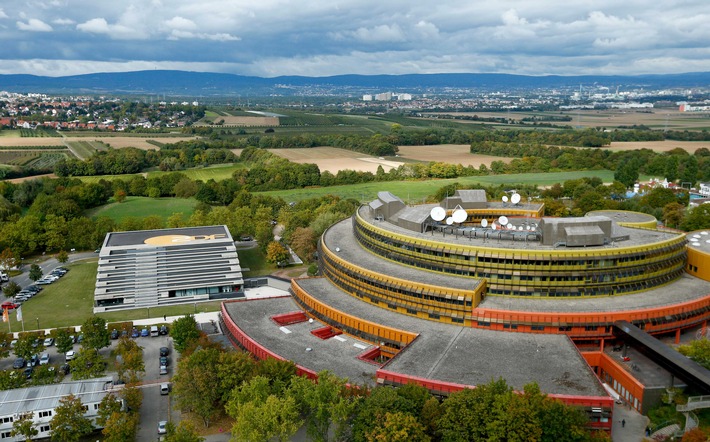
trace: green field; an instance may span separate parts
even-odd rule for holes
[[[93,144],[89,141],[70,141],[66,143],[76,154],[80,159],[86,159],[92,156],[96,151],[96,149]]]
[[[226,179],[231,177],[234,171],[247,167],[244,164],[238,163],[236,164],[220,164],[212,166],[182,170],[178,171],[184,174],[189,178],[193,180],[201,180],[206,182],[211,179],[218,181]],[[83,182],[97,183],[102,179],[109,181],[119,179],[127,181],[138,174],[129,174],[125,175],[106,175],[79,177]],[[148,178],[160,176],[172,172],[155,171],[151,171],[146,174]]]
[[[14,138],[16,137],[20,137],[20,130],[10,129],[2,129],[4,130],[0,130],[0,137],[10,137]]]
[[[335,195],[345,198],[354,198],[362,202],[374,199],[379,191],[390,191],[405,201],[414,203],[423,201],[427,197],[433,194],[441,187],[457,182],[464,186],[480,184],[486,186],[505,184],[511,187],[521,184],[528,184],[540,186],[546,186],[583,177],[598,177],[605,182],[612,182],[614,172],[605,170],[597,171],[561,172],[544,174],[540,173],[462,177],[450,179],[415,181],[376,182],[339,186],[299,189],[279,191],[259,192],[263,194],[282,198],[287,201],[297,201],[327,195]]]
[[[91,217],[106,216],[117,222],[129,217],[144,217],[152,215],[157,215],[165,220],[174,213],[182,213],[186,216],[191,215],[198,201],[192,199],[168,198],[128,197],[127,197],[123,203],[114,202],[89,211],[86,215]]]

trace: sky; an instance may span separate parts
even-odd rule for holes
[[[0,0],[0,74],[28,74],[57,76],[104,72],[168,69],[274,77],[284,75],[325,76],[345,74],[472,73],[509,73],[531,75],[628,75],[710,71],[710,5],[707,0],[492,0],[159,0]]]

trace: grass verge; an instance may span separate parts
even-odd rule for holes
[[[92,217],[106,216],[118,222],[130,217],[145,217],[151,215],[155,215],[159,216],[165,220],[174,213],[183,213],[186,217],[191,215],[198,202],[194,199],[166,198],[128,197],[123,203],[113,202],[87,212],[87,216]]]

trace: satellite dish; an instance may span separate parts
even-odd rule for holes
[[[454,221],[452,217],[447,217],[446,219],[446,223],[447,225],[451,225],[455,222]]]
[[[492,230],[496,230],[497,229],[497,225],[494,223],[492,223]]]
[[[463,223],[467,219],[468,215],[466,211],[463,209],[458,209],[453,212],[452,216],[453,222],[459,223]]]
[[[503,215],[498,218],[498,220],[499,224],[503,226],[507,225],[509,221],[507,217],[504,215]]]
[[[446,212],[444,208],[439,206],[432,208],[430,214],[431,218],[435,221],[442,221],[446,216]]]
[[[482,219],[481,222],[481,226],[484,228],[488,226],[488,222],[487,219]]]
[[[520,202],[521,198],[520,194],[514,193],[511,197],[511,201],[513,204],[517,204]]]
[[[503,196],[502,199],[503,202],[506,203],[508,202],[508,198],[507,196]]]

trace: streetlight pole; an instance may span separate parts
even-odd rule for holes
[[[37,324],[37,330],[41,329],[40,328],[39,323],[39,319],[37,316],[36,320]]]

